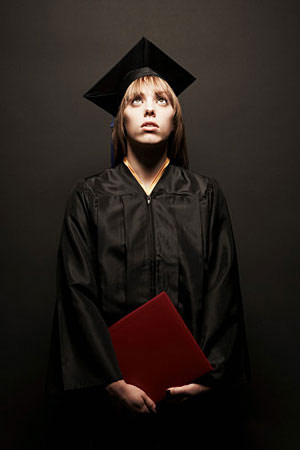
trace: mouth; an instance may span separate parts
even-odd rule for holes
[[[144,122],[141,127],[144,128],[150,129],[157,128],[158,128],[158,124],[154,122]]]

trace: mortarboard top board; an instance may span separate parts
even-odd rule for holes
[[[151,42],[144,37],[113,67],[113,68],[88,91],[84,95],[85,98],[91,101],[114,116],[116,116],[123,96],[128,86],[137,78],[147,75],[151,75],[158,76],[167,81],[177,96],[189,86],[196,79],[193,76]]]

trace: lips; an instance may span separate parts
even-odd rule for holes
[[[158,124],[154,122],[144,122],[142,125],[142,127],[147,127],[151,128],[152,127],[157,127],[158,129]]]

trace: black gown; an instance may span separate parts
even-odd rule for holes
[[[230,217],[225,198],[216,180],[195,173],[170,163],[148,197],[125,164],[121,163],[112,169],[107,169],[99,174],[79,180],[71,191],[67,203],[58,253],[57,274],[57,295],[53,328],[49,378],[50,391],[65,392],[73,411],[78,405],[86,412],[80,420],[87,425],[82,436],[84,443],[77,448],[102,448],[105,432],[111,449],[114,441],[117,449],[126,439],[127,424],[121,435],[117,430],[126,423],[124,417],[117,421],[104,388],[109,383],[123,378],[109,337],[108,326],[164,290],[167,293],[214,368],[211,373],[194,381],[213,387],[210,392],[188,400],[181,406],[166,406],[164,401],[158,405],[158,413],[140,421],[133,430],[143,430],[141,440],[151,427],[151,449],[161,441],[161,428],[168,430],[167,424],[179,420],[182,437],[177,436],[172,445],[182,445],[195,428],[199,434],[199,426],[205,423],[202,434],[217,424],[217,415],[224,418],[230,387],[249,381],[249,365],[236,252]],[[160,436],[153,431],[160,420]],[[212,442],[212,433],[206,432],[207,442]],[[132,432],[128,437],[132,445],[135,438]],[[171,439],[170,429],[164,439]],[[87,444],[92,434],[94,444]],[[194,427],[188,425],[195,419]]]

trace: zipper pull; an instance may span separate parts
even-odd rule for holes
[[[147,200],[148,206],[151,202],[151,196],[147,195]]]

